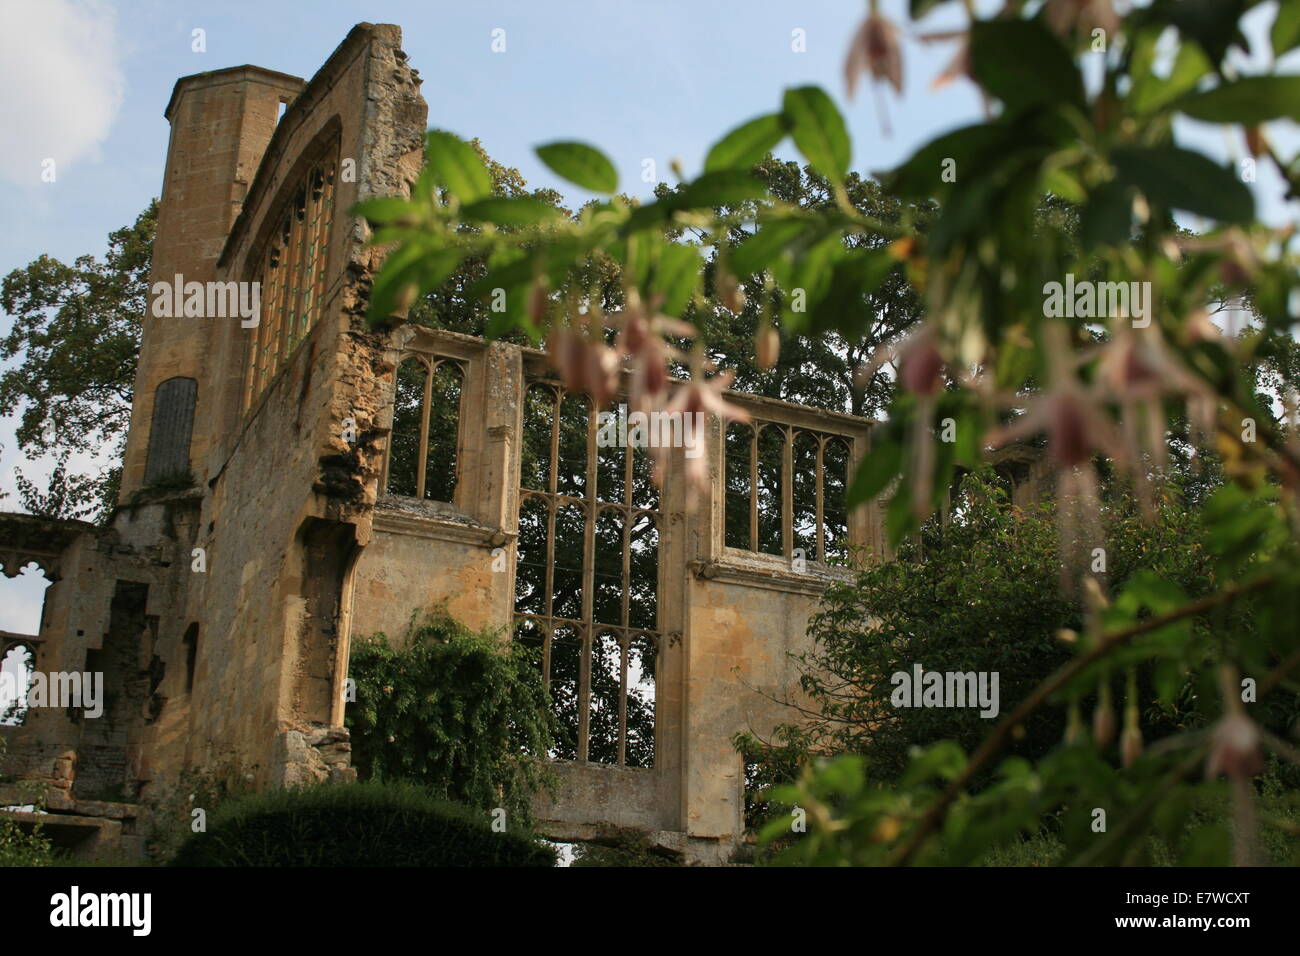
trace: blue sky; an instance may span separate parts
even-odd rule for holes
[[[552,177],[533,157],[532,147],[559,138],[585,139],[605,150],[618,166],[625,191],[646,195],[652,187],[639,179],[644,159],[653,159],[663,180],[674,157],[694,174],[711,142],[738,122],[778,107],[783,88],[816,82],[828,89],[846,112],[855,146],[853,167],[866,172],[891,167],[932,136],[977,118],[980,100],[964,81],[932,93],[928,86],[954,53],[953,45],[905,42],[905,93],[886,97],[892,134],[887,136],[869,88],[852,103],[845,101],[841,66],[847,41],[867,7],[863,0],[505,0],[397,2],[199,2],[192,0],[0,0],[0,61],[8,66],[0,92],[0,183],[5,189],[0,215],[0,275],[46,252],[63,260],[103,251],[106,233],[127,223],[160,191],[169,129],[162,113],[177,77],[248,62],[308,78],[357,21],[398,23],[404,30],[404,47],[423,78],[431,125],[481,140],[494,159],[520,168],[530,183],[558,187],[577,202],[586,197]],[[34,629],[40,588],[33,581],[0,582],[0,629]],[[12,491],[16,449],[12,421],[0,419],[0,490]],[[1296,218],[1277,201],[1277,181],[1263,174],[1256,188],[1269,220]],[[1183,128],[1184,140],[1224,156],[1227,146],[1218,130]],[[922,23],[925,31],[957,26],[956,12],[939,11]],[[903,24],[906,0],[883,0],[883,10]],[[42,183],[40,160],[56,158],[57,181]],[[1272,20],[1271,4],[1252,15],[1261,34]],[[194,29],[205,30],[206,53],[191,50]],[[505,30],[506,52],[492,52],[492,32]],[[807,51],[794,52],[794,31],[803,31]]]

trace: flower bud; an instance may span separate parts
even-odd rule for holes
[[[1114,738],[1116,727],[1116,718],[1109,685],[1104,679],[1099,688],[1099,697],[1093,713],[1093,737],[1099,747],[1107,747]]]
[[[914,394],[926,396],[935,394],[940,386],[943,361],[937,349],[927,340],[921,340],[908,350],[902,361],[901,375],[905,388]]]
[[[1067,724],[1064,737],[1065,746],[1072,746],[1083,741],[1084,729],[1078,699],[1073,699],[1069,704],[1067,716]]]
[[[1084,413],[1076,398],[1066,395],[1058,395],[1052,400],[1050,408],[1049,443],[1052,454],[1058,465],[1067,466],[1079,465],[1088,460],[1090,450]]]
[[[1216,724],[1212,734],[1210,750],[1206,766],[1207,777],[1212,778],[1224,773],[1230,778],[1245,778],[1260,773],[1263,768],[1263,760],[1260,750],[1260,735],[1256,724],[1242,713],[1224,717]]]
[[[1245,139],[1252,156],[1257,158],[1267,153],[1268,149],[1267,141],[1262,127],[1258,125],[1252,125],[1244,127]]]
[[[1126,725],[1121,735],[1120,745],[1122,765],[1127,768],[1137,761],[1143,752],[1143,740],[1140,728],[1135,725],[1131,726]]]
[[[756,360],[760,369],[767,370],[775,366],[779,357],[780,345],[780,338],[778,332],[765,320],[756,333]]]
[[[548,301],[546,284],[541,280],[535,280],[530,288],[528,307],[528,314],[534,325],[539,325],[544,316]]]

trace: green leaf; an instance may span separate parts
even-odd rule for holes
[[[1084,102],[1082,79],[1069,51],[1055,34],[1037,20],[1000,19],[989,21],[978,21],[972,27],[970,45],[972,73],[982,87],[1005,104],[1009,111],[1018,112],[1028,107],[1060,103],[1082,107]]]
[[[821,239],[806,250],[797,258],[785,289],[789,294],[782,315],[789,331],[803,331],[808,317],[807,313],[813,310],[829,288],[834,267],[845,251],[842,238],[836,233]],[[795,296],[801,294],[802,308],[796,310]]]
[[[380,225],[392,223],[405,218],[415,218],[415,208],[408,200],[396,197],[383,197],[368,200],[355,204],[350,212],[353,216],[364,218],[373,224]]]
[[[931,9],[948,0],[909,0],[909,15],[912,20],[917,20],[924,17]]]
[[[1251,76],[1221,85],[1213,89],[1185,97],[1176,104],[1181,111],[1194,118],[1215,123],[1254,125],[1276,119],[1285,118],[1300,121],[1300,76]]]
[[[738,170],[724,170],[705,174],[685,186],[679,194],[669,197],[668,201],[674,210],[711,208],[717,206],[733,205],[761,198],[767,194],[766,186],[750,173]]]
[[[965,768],[968,759],[959,744],[952,740],[942,740],[923,749],[919,748],[911,756],[910,761],[900,779],[900,783],[905,786],[929,782],[936,778],[946,782],[957,778]],[[913,694],[919,694],[919,688],[913,688]]]
[[[934,196],[954,185],[944,181],[945,160],[953,160],[954,182],[965,182],[964,177],[973,177],[978,171],[986,168],[985,157],[1005,157],[1018,140],[1010,129],[1000,125],[980,123],[958,129],[938,137],[920,148],[904,163],[881,178],[888,189],[898,195],[917,198]]]
[[[859,466],[846,496],[846,506],[850,509],[878,497],[900,472],[902,466],[903,450],[901,442],[894,436],[874,437],[866,455]]]
[[[1091,250],[1104,245],[1121,245],[1131,241],[1132,198],[1130,189],[1118,183],[1111,181],[1100,186],[1089,196],[1080,216],[1079,239],[1085,250]]]
[[[1135,72],[1133,84],[1127,99],[1131,110],[1138,114],[1149,113],[1168,105],[1179,97],[1193,90],[1201,77],[1211,71],[1212,65],[1198,44],[1185,42],[1180,47],[1168,78],[1162,78],[1150,71]]]
[[[1294,48],[1300,45],[1300,0],[1280,0],[1278,13],[1271,31],[1271,42],[1275,59]]]
[[[704,169],[706,173],[727,169],[748,169],[762,160],[784,137],[787,132],[782,114],[770,114],[758,117],[737,127],[727,134],[711,148],[705,160]]]
[[[891,546],[897,547],[905,537],[917,529],[919,524],[913,507],[911,487],[905,483],[900,486],[891,499],[887,509],[885,524],[887,539]]]
[[[487,197],[462,208],[463,217],[472,221],[493,223],[499,225],[510,226],[531,225],[555,217],[559,211],[553,206],[541,200],[530,197]]]
[[[484,162],[471,145],[453,134],[433,129],[426,135],[426,171],[437,185],[441,186],[463,203],[470,203],[491,193],[492,181]]]
[[[613,193],[619,188],[617,172],[612,162],[600,151],[586,144],[577,142],[557,142],[537,147],[536,154],[549,169],[566,180],[592,192]]]
[[[849,168],[851,157],[851,142],[842,116],[830,97],[820,87],[808,86],[786,90],[783,102],[783,112],[798,150],[818,172],[834,183],[841,184]]]
[[[1201,154],[1171,146],[1153,147],[1123,147],[1113,151],[1112,158],[1120,180],[1138,188],[1151,200],[1162,205],[1226,222],[1246,222],[1254,217],[1254,201],[1250,190],[1228,169],[1220,166]]]
[[[1217,63],[1222,61],[1229,47],[1235,44],[1248,51],[1248,46],[1238,26],[1248,4],[1253,4],[1257,0],[1157,0],[1150,6],[1149,17],[1157,22],[1163,22],[1176,26],[1182,35],[1199,43],[1211,61]]]
[[[661,250],[651,283],[651,290],[664,296],[660,309],[668,315],[679,316],[688,304],[698,285],[701,277],[702,261],[696,246],[673,243],[666,243]]]
[[[399,248],[388,255],[374,281],[371,292],[368,320],[373,325],[385,322],[400,311],[399,305],[405,297],[413,298],[441,285],[461,263],[461,252],[453,248],[432,249],[421,243],[410,243]]]
[[[820,334],[829,331],[839,331],[846,334],[861,328],[868,312],[868,304],[864,298],[874,292],[899,263],[885,247],[854,251],[833,264],[829,283],[824,292],[811,306],[805,328],[809,333]]]
[[[731,254],[730,265],[735,274],[746,277],[765,271],[770,263],[805,231],[806,223],[796,220],[776,220],[762,224],[758,231],[737,245]]]
[[[634,232],[668,222],[674,213],[685,210],[710,209],[716,206],[734,205],[766,196],[766,186],[749,173],[736,170],[723,170],[712,173],[707,173],[682,187],[679,191],[654,202],[638,207],[632,211],[624,226],[624,233]]]

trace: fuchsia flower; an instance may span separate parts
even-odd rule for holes
[[[1259,729],[1250,718],[1240,713],[1231,713],[1219,721],[1213,729],[1210,749],[1206,764],[1207,779],[1213,779],[1222,774],[1235,779],[1253,776],[1263,770],[1263,762]]]
[[[734,373],[710,374],[717,370],[699,347],[687,357],[669,344],[666,337],[697,337],[697,330],[689,323],[663,315],[647,315],[633,294],[623,312],[610,318],[618,332],[613,348],[605,343],[605,317],[586,313],[567,326],[553,328],[547,341],[551,362],[560,375],[566,390],[590,394],[598,407],[604,407],[620,393],[624,368],[628,370],[628,403],[633,411],[689,415],[715,416],[724,421],[748,422],[748,412],[726,400],[723,394],[734,379]],[[707,486],[710,470],[706,445],[696,454],[685,456],[688,500],[693,501],[698,490]],[[692,378],[679,384],[670,397],[669,362],[676,360],[689,363]],[[667,469],[669,449],[656,445],[652,450],[655,463],[655,480],[661,484]]]
[[[1095,29],[1102,29],[1108,38],[1114,36],[1120,26],[1120,19],[1115,11],[1112,0],[1048,0],[1044,7],[1044,16],[1051,29],[1062,35],[1074,32],[1089,34]]]
[[[859,74],[869,73],[874,80],[886,80],[900,95],[902,91],[902,60],[898,29],[896,25],[873,9],[859,27],[852,38],[844,64],[844,72],[848,98],[855,95]]]
[[[619,354],[598,338],[592,337],[585,322],[581,327],[554,327],[548,338],[548,351],[553,365],[559,373],[566,390],[579,393],[584,392],[590,395],[598,407],[603,407],[618,393],[621,362]]]

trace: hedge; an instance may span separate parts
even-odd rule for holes
[[[351,866],[555,866],[555,851],[527,830],[492,831],[490,815],[437,799],[419,786],[403,783],[366,782],[353,784],[327,784],[305,788],[273,790],[236,799],[213,813],[206,832],[193,834],[182,845],[170,865],[186,867],[203,866],[318,867]]]

